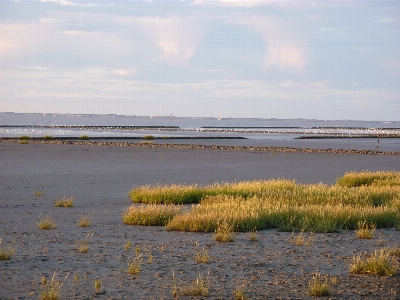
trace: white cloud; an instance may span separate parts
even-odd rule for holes
[[[137,73],[137,70],[134,68],[125,68],[121,69],[115,69],[111,71],[112,74],[120,76],[125,76],[132,75]]]

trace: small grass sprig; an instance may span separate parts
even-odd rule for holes
[[[90,227],[91,225],[92,219],[86,216],[82,217],[81,217],[78,222],[78,226],[81,227]]]
[[[56,228],[57,226],[53,218],[49,215],[48,215],[45,217],[44,217],[41,215],[37,224],[38,229],[43,229],[47,230]]]
[[[63,198],[56,200],[56,202],[54,204],[55,207],[73,207],[74,205],[74,197],[63,197]]]
[[[92,232],[89,232],[85,238],[86,239],[81,240],[77,240],[76,243],[76,247],[78,252],[81,253],[86,253],[89,251],[90,237],[91,239],[95,231],[90,231]]]
[[[303,229],[300,233],[296,234],[294,233],[296,232],[292,232],[292,236],[290,240],[291,243],[295,245],[301,246],[306,245],[304,246],[309,246],[313,244],[315,241],[315,239],[314,232],[311,232],[307,238],[304,233],[305,230]]]
[[[372,239],[374,235],[374,233],[376,229],[376,225],[374,224],[368,224],[367,221],[360,221],[358,222],[358,226],[356,229],[356,234],[358,238],[365,239]]]
[[[326,277],[324,281],[318,271],[313,275],[312,279],[309,283],[308,294],[311,296],[318,296],[316,297],[325,296],[329,296],[331,293],[331,289],[327,278]]]
[[[69,275],[69,272],[66,276],[62,282],[54,279],[56,275],[57,269],[53,274],[51,281],[49,283],[45,277],[42,277],[41,281],[43,288],[40,293],[40,300],[58,300],[60,297],[61,293],[61,289],[62,287]]]
[[[132,259],[128,261],[128,267],[126,271],[128,274],[135,275],[139,275],[141,270],[142,262],[143,264],[142,254],[138,254]]]
[[[197,278],[190,284],[189,285],[181,284],[177,284],[175,276],[173,271],[172,279],[173,277],[172,290],[172,294],[174,297],[185,296],[201,296],[205,297],[207,296],[209,292],[210,284],[208,277],[207,278],[203,278],[202,274],[199,273]]]
[[[202,250],[198,251],[196,251],[195,259],[197,263],[201,263],[205,264],[209,262],[210,258],[209,252],[208,249],[204,248]]]
[[[6,247],[0,246],[0,260],[10,260],[13,255],[14,255],[15,251],[14,247],[11,245]],[[2,239],[0,237],[0,244],[2,243]]]
[[[218,225],[216,230],[215,231],[214,236],[214,240],[215,240],[219,242],[233,242],[235,239],[235,234],[232,226],[225,221],[224,221]]]

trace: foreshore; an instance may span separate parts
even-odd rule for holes
[[[354,230],[331,234],[314,234],[315,242],[309,246],[298,246],[290,243],[291,233],[266,230],[258,232],[258,241],[250,242],[248,233],[238,233],[234,242],[222,244],[213,241],[212,234],[198,233],[168,232],[162,227],[127,226],[122,223],[121,214],[131,203],[127,196],[130,189],[144,184],[194,184],[205,185],[217,182],[285,178],[302,183],[317,183],[332,184],[347,171],[378,170],[400,171],[400,156],[398,152],[376,153],[354,150],[308,149],[284,147],[262,147],[173,144],[91,141],[29,140],[27,144],[20,144],[20,139],[0,141],[0,236],[3,240],[2,246],[14,241],[15,253],[11,260],[1,261],[0,299],[37,299],[42,287],[40,282],[43,275],[49,280],[57,269],[56,279],[61,280],[70,273],[63,286],[61,299],[172,299],[173,272],[178,284],[189,284],[201,274],[210,284],[208,299],[232,299],[234,289],[243,286],[250,299],[315,299],[307,294],[308,283],[317,270],[333,282],[330,299],[400,299],[399,274],[392,277],[379,277],[349,274],[349,266],[354,255],[396,245],[400,239],[400,232],[390,228],[384,229],[371,240],[357,239]],[[127,262],[135,256],[136,247],[142,254],[142,268],[139,276],[126,274]],[[52,215],[58,227],[50,230],[39,230],[36,225],[41,216]],[[71,208],[56,208],[53,203],[61,197],[75,197],[75,205]],[[86,237],[93,230],[88,253],[78,253],[76,243]],[[208,249],[211,258],[208,264],[196,264],[195,255],[204,248]],[[77,222],[83,215],[92,219],[91,227],[78,227]],[[102,281],[101,293],[95,294],[94,283],[97,278]],[[130,250],[124,249],[128,241],[132,243]]]

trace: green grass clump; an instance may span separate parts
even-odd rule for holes
[[[40,216],[39,222],[37,223],[38,229],[44,229],[48,230],[49,229],[53,229],[57,227],[57,226],[53,218],[49,215],[45,217]]]
[[[362,255],[360,254],[352,258],[352,263],[350,267],[350,273],[357,274],[365,274],[381,276],[394,276],[399,268],[398,263],[388,249],[383,248],[372,253],[372,255]]]
[[[25,135],[21,136],[18,138],[22,141],[23,140],[28,140],[32,137]]]
[[[331,293],[331,289],[327,278],[325,278],[325,280],[322,279],[320,273],[317,271],[315,275],[313,275],[313,279],[309,282],[309,286],[308,293],[311,296],[318,296],[316,297],[325,296],[329,296]]]
[[[42,138],[45,140],[53,140],[54,138],[54,137],[50,135],[46,135]]]
[[[143,139],[148,140],[154,140],[155,138],[155,136],[151,135],[147,135],[143,136]]]
[[[82,135],[78,138],[81,140],[88,140],[91,138],[87,135]]]
[[[400,186],[400,172],[396,172],[392,171],[386,172],[381,171],[379,172],[347,172],[344,176],[337,179],[337,184],[344,187],[349,187],[370,186]]]
[[[54,204],[55,207],[73,207],[74,205],[74,197],[68,197],[70,198],[63,197],[65,198],[58,199]]]
[[[122,220],[124,224],[131,225],[161,226],[163,226],[176,215],[180,213],[182,209],[182,206],[170,205],[161,205],[151,204],[147,205],[143,204],[141,205],[133,205],[125,210],[122,215]]]

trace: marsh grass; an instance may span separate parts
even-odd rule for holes
[[[368,224],[367,221],[360,221],[358,222],[358,226],[356,229],[356,234],[358,238],[365,239],[372,239],[374,235],[374,233],[376,229],[376,225],[374,224]]]
[[[62,282],[57,280],[55,280],[56,272],[58,271],[55,271],[50,282],[48,282],[46,278],[42,277],[41,281],[43,288],[44,289],[40,291],[40,299],[43,300],[56,300],[60,299],[61,291],[61,289],[63,285],[67,279],[69,275],[69,272],[66,276]]]
[[[205,264],[209,262],[210,261],[210,257],[208,249],[204,248],[202,250],[198,251],[196,251],[195,259],[197,263],[201,263]]]
[[[81,140],[88,140],[91,138],[87,135],[82,135],[78,138]]]
[[[54,138],[54,137],[50,135],[46,135],[42,138],[45,140],[53,140]]]
[[[218,241],[219,242],[233,242],[235,239],[235,234],[232,226],[225,221],[224,221],[218,225],[215,231],[214,236],[214,240]]]
[[[155,138],[155,136],[151,135],[147,135],[143,136],[143,139],[146,140],[154,140]]]
[[[258,231],[255,229],[253,229],[253,230],[249,232],[249,240],[252,242],[256,242],[258,239]]]
[[[311,296],[318,296],[316,297],[324,296],[328,296],[331,294],[331,290],[330,285],[327,278],[323,279],[318,271],[313,275],[313,279],[309,282],[308,293]]]
[[[87,253],[89,250],[90,239],[91,239],[94,233],[94,231],[90,231],[92,232],[89,232],[85,238],[86,239],[80,240],[76,240],[76,247],[78,252],[81,253]]]
[[[28,140],[20,140],[20,144],[29,144]]]
[[[246,288],[244,284],[242,285],[236,286],[235,290],[233,291],[234,299],[237,300],[245,300],[249,299],[246,295]]]
[[[15,249],[14,249],[13,245],[10,245],[6,247],[0,246],[0,260],[10,260],[14,254],[15,253]],[[0,244],[2,243],[2,239],[0,237]]]
[[[173,278],[172,289],[172,294],[174,297],[185,296],[201,296],[205,297],[208,295],[210,286],[209,278],[203,278],[203,276],[199,273],[197,278],[190,284],[177,283],[177,281],[173,271],[172,280]]]
[[[290,240],[291,243],[295,245],[301,246],[306,245],[304,246],[309,246],[313,244],[315,241],[315,237],[313,234],[314,232],[309,233],[308,237],[305,236],[304,232],[305,230],[303,229],[300,233],[296,234],[294,233],[296,232],[292,232],[292,236]]]
[[[26,135],[22,135],[24,136],[20,136],[19,138],[21,141],[24,140],[30,140],[31,137]]]
[[[78,222],[78,227],[90,227],[91,225],[92,219],[86,216],[82,217],[81,217]]]
[[[124,224],[131,225],[136,225],[159,226],[163,226],[176,215],[180,213],[182,209],[182,206],[168,205],[160,205],[150,204],[148,205],[143,204],[139,205],[133,205],[125,210],[122,215],[122,220]]]
[[[364,274],[380,276],[391,276],[395,275],[399,267],[398,263],[394,257],[388,249],[383,248],[375,251],[370,255],[364,254],[360,254],[352,258],[352,262],[350,266],[350,273],[357,274]]]
[[[74,197],[63,197],[63,198],[56,200],[56,202],[54,204],[55,207],[73,207],[74,205]]]
[[[56,228],[57,226],[53,218],[49,215],[48,215],[45,217],[44,218],[41,214],[39,220],[37,224],[38,229],[43,229],[47,230]]]
[[[343,176],[337,179],[337,184],[341,186],[348,187],[371,186],[400,186],[400,172],[396,172],[392,171],[386,172],[381,171],[375,172],[369,172],[366,171],[362,172],[348,172]]]

